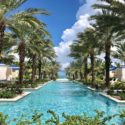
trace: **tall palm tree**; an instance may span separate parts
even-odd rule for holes
[[[23,22],[27,22],[27,21],[31,23],[32,23],[32,19],[30,22],[30,18],[29,15],[34,14],[32,13],[36,14],[38,12],[39,15],[40,11],[43,13],[41,10],[35,8],[33,9],[28,9],[25,11],[21,12],[17,12],[16,15],[16,19],[13,12],[13,11],[17,9],[18,8],[28,0],[4,0],[0,2],[0,56],[1,54],[4,43],[4,38],[3,40],[4,36],[5,30],[9,28],[10,30],[12,26],[16,21],[16,23],[20,21],[20,22],[22,21]],[[47,12],[43,10],[45,14]],[[15,26],[17,26],[16,24]]]
[[[99,38],[94,28],[90,27],[92,28],[87,28],[85,31],[78,34],[78,38],[77,39],[79,40],[77,40],[72,44],[71,49],[71,53],[70,55],[77,58],[81,58],[83,55],[84,59],[84,77],[87,82],[87,57],[91,56],[90,57],[91,65],[91,72],[92,80],[91,80],[93,88],[95,85],[95,57],[97,53],[97,49],[98,51],[100,50],[99,45]]]
[[[83,33],[79,33],[78,36],[78,40],[75,40],[73,44],[70,46],[71,50],[71,52],[69,56],[73,57],[73,58],[78,60],[79,59],[83,61],[84,67],[84,77],[86,82],[87,82],[88,68],[88,56],[89,56],[87,51],[87,47],[85,43],[85,40],[83,39],[84,37],[83,38]]]
[[[91,83],[94,88],[95,86],[95,58],[97,54],[99,54],[100,47],[99,42],[99,38],[97,33],[95,29],[93,28],[88,28],[83,32],[84,40],[85,38],[85,43],[87,47],[87,50],[90,57],[91,65],[91,74],[92,78]]]
[[[41,72],[42,68],[42,61],[45,59],[51,61],[55,58],[55,53],[52,42],[50,39],[43,39],[43,43],[44,42],[42,49],[41,47],[41,52],[39,53],[38,64],[39,78],[40,80],[41,78],[41,74],[42,70]]]
[[[45,37],[48,37],[49,35],[47,31],[46,30],[45,28],[44,31],[44,32],[39,31],[35,31],[31,33],[30,34],[28,41],[26,42],[26,46],[27,54],[28,58],[32,60],[32,76],[31,78],[33,82],[35,79],[36,72],[38,63],[39,62],[35,60],[38,60],[40,59],[40,54],[44,53],[44,52],[43,50],[47,48],[47,45],[44,39],[46,38],[42,37],[43,34]]]
[[[22,83],[23,81],[24,66],[25,52],[25,40],[26,40],[28,36],[28,32],[32,32],[35,29],[43,29],[43,23],[36,18],[35,15],[42,14],[48,14],[45,10],[34,8],[30,8],[26,10],[21,12],[17,12],[17,13],[13,15],[14,14],[10,15],[10,14],[13,10],[18,8],[19,7],[25,2],[28,0],[5,0],[1,2],[0,7],[0,56],[2,51],[3,46],[4,34],[5,30],[8,29],[16,34],[17,37],[19,42],[19,48],[18,46],[20,60],[20,64],[19,79],[19,83]]]
[[[100,35],[100,39],[101,39],[100,41],[102,45],[103,47],[104,45],[104,49],[103,49],[105,53],[105,86],[108,88],[110,84],[110,77],[109,73],[111,62],[110,55],[111,57],[111,47],[116,44],[113,42],[117,41],[115,39],[117,35],[117,33],[114,26],[115,26],[115,23],[116,25],[119,21],[116,17],[115,19],[116,13],[114,13],[108,10],[104,10],[103,7],[104,6],[106,5],[103,3],[101,4],[96,4],[92,6],[96,9],[100,9],[99,8],[101,9],[96,15],[92,16],[92,19],[94,19],[96,23],[95,26],[97,30],[97,31]],[[108,1],[107,2],[108,4]]]
[[[24,63],[26,51],[26,46],[28,42],[27,41],[29,40],[30,34],[29,36],[30,32],[31,32],[37,29],[44,30],[43,25],[37,18],[33,17],[33,15],[37,14],[41,14],[41,10],[40,13],[38,9],[38,11],[34,10],[34,12],[32,9],[31,14],[29,11],[28,14],[29,12],[28,18],[29,16],[29,23],[27,20],[27,23],[22,21],[23,19],[14,24],[14,27],[12,24],[11,29],[16,35],[19,42],[18,43],[19,56],[20,64],[19,62],[20,67],[19,76],[19,82],[20,84],[23,83],[24,66]],[[19,14],[15,15],[18,19],[18,15]],[[23,13],[22,11],[21,16]],[[25,14],[27,14],[26,12]]]

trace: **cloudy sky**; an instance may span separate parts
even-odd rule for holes
[[[90,16],[91,15],[95,13],[95,9],[94,11],[91,6],[96,2],[98,2],[95,0],[27,0],[27,2],[18,9],[20,10],[32,7],[42,8],[47,10],[50,14],[50,16],[41,16],[37,18],[39,18],[47,24],[47,28],[50,33],[52,36],[52,40],[54,44],[55,47],[54,48],[56,52],[57,56],[57,61],[62,65],[62,69],[63,69],[69,65],[72,60],[72,59],[68,57],[68,56],[70,52],[69,46],[71,45],[76,38],[77,33],[80,32],[81,32],[86,28],[90,26],[88,19]],[[103,53],[103,57],[101,54],[101,58],[105,57]],[[120,0],[118,1],[124,2],[124,0]],[[19,55],[15,56],[18,57],[18,56]]]
[[[70,53],[69,45],[70,46],[74,39],[76,39],[76,37],[77,33],[82,31],[86,28],[90,26],[88,19],[90,16],[90,15],[94,14],[94,10],[91,8],[92,4],[93,4],[97,1],[95,0],[87,0],[86,2],[84,1],[78,1],[83,3],[82,4],[81,7],[80,5],[77,11],[75,16],[76,20],[73,25],[72,25],[64,30],[61,37],[61,41],[59,42],[59,46],[57,46],[56,45],[55,50],[58,56],[58,58],[57,58],[60,63],[61,61],[62,67],[63,68],[64,68],[68,66],[71,60],[67,55]]]
[[[61,42],[60,40],[59,45],[55,47],[55,50],[58,56],[57,60],[61,63],[62,67],[62,69],[66,68],[70,63],[72,60],[72,59],[68,57],[69,52],[70,54],[70,50],[69,46],[73,43],[74,38],[75,40],[76,38],[77,33],[82,31],[91,25],[90,24],[90,23],[88,19],[91,15],[95,14],[96,12],[91,6],[95,3],[97,3],[97,0],[89,0],[83,1],[85,0],[80,0],[76,2],[80,2],[81,4],[78,9],[75,15],[76,21],[71,26],[66,28],[63,32],[61,36]],[[104,54],[102,54],[97,57],[104,59]],[[117,0],[119,1],[124,3],[124,0]],[[111,59],[116,62],[117,60],[113,58]],[[112,48],[113,51],[117,49],[116,48]]]
[[[90,26],[88,19],[90,16],[90,15],[94,13],[94,11],[91,7],[91,5],[95,3],[96,0],[35,0],[29,0],[19,9],[26,9],[24,8],[34,7],[43,8],[48,10],[51,16],[45,17],[46,16],[38,17],[47,24],[47,27],[52,36],[52,38],[55,48],[54,46],[57,56],[58,56],[57,58],[58,62],[60,62],[62,66],[62,68],[64,68],[70,64],[71,60],[68,56],[68,55],[70,52],[69,46],[70,46],[74,39],[76,39],[76,37],[77,33],[83,31],[85,28]]]

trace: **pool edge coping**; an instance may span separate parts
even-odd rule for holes
[[[107,93],[98,93],[101,95],[117,103],[121,104],[125,104],[125,100],[119,100],[111,96],[106,94]]]
[[[8,98],[0,98],[0,103],[7,102],[15,102],[31,94],[32,93],[27,91],[30,90],[37,90],[50,83],[51,82],[53,81],[51,80],[47,82],[46,82],[43,84],[42,84],[39,86],[35,88],[26,88],[22,90],[26,90],[22,93],[24,94],[18,95],[16,97],[7,99]]]
[[[119,104],[125,104],[125,100],[119,100],[111,96],[106,94],[107,93],[99,92],[100,96],[101,94],[102,96],[107,98]],[[96,89],[92,88],[89,86],[87,86],[88,89],[94,91],[96,91]],[[81,82],[75,80],[75,82],[76,82],[83,85]]]
[[[26,96],[27,96],[32,92],[23,92],[23,94],[19,95],[15,96],[17,97],[11,98],[9,99],[5,98],[1,99],[3,98],[0,99],[0,103],[3,102],[15,102],[25,97]]]
[[[51,82],[53,81],[51,80],[47,82],[46,82],[43,84],[38,84],[40,85],[34,88],[21,88],[25,91],[30,91],[37,90]]]

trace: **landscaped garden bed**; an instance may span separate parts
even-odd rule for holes
[[[124,82],[119,81],[115,83],[110,86],[110,90],[108,90],[107,94],[114,98],[118,100],[124,100],[125,102],[125,82]]]
[[[0,84],[0,98],[13,98],[17,96],[18,95],[22,94],[23,92],[21,88],[20,89],[19,85],[13,84]]]
[[[29,80],[26,81],[25,80],[23,84],[19,84],[18,82],[12,83],[7,83],[9,82],[3,83],[1,83],[0,86],[0,98],[2,99],[6,99],[15,98],[16,97],[24,94],[23,89],[25,90],[26,89],[36,89],[41,87],[44,83],[48,81],[49,80],[37,80],[34,82],[33,82]]]
[[[23,84],[20,85],[21,88],[36,88],[45,83],[46,82],[50,81],[46,79],[44,80],[37,80],[33,82],[30,80],[25,80]]]
[[[117,99],[120,100],[124,100],[125,102],[125,91],[120,90],[122,91],[114,90],[110,90],[106,93],[111,96],[112,96],[112,97]]]

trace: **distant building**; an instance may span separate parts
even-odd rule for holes
[[[110,71],[110,78],[114,78],[116,75],[117,67],[113,66],[111,66]]]
[[[19,73],[19,67],[14,65],[10,66],[6,65],[7,64],[0,63],[0,80],[11,80],[17,78]]]
[[[12,71],[12,78],[17,78],[19,73],[19,67],[15,65],[11,65],[10,67]]]
[[[115,77],[119,79],[121,81],[125,81],[125,66],[121,66],[120,68],[117,68],[115,75]]]

